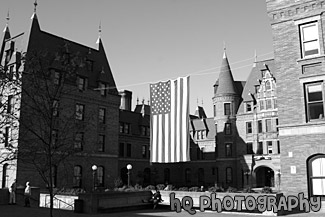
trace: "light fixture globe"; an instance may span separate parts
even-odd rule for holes
[[[96,171],[97,170],[97,166],[95,165],[93,165],[92,168],[93,171]]]
[[[132,165],[130,164],[128,164],[127,167],[128,170],[131,170],[132,169]]]

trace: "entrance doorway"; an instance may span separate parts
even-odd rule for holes
[[[274,187],[274,172],[271,168],[264,166],[262,166],[257,168],[255,174],[256,172],[256,187],[263,187],[267,186],[270,187]]]

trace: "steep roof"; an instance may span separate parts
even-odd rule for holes
[[[203,107],[199,106],[198,105],[195,112],[195,116],[197,116],[199,118],[207,118],[206,114]]]
[[[274,59],[270,59],[268,60],[264,60],[257,62],[256,63],[254,67],[252,69],[249,75],[243,90],[242,97],[243,101],[240,106],[238,110],[238,113],[243,113],[244,111],[244,102],[254,101],[253,100],[252,96],[254,96],[256,100],[255,86],[260,85],[260,82],[259,82],[262,78],[262,72],[260,71],[268,69],[274,74],[275,70],[275,64]]]
[[[229,94],[233,95],[238,94],[234,81],[233,77],[228,60],[227,55],[226,57],[226,52],[224,51],[223,59],[222,60],[221,67],[218,80],[218,88],[216,92],[216,96],[221,95]]]
[[[215,134],[216,132],[215,127],[214,118],[204,118],[202,119],[192,119],[191,122],[190,127],[190,131],[205,130],[206,130],[207,134],[206,135],[206,139],[215,139]]]

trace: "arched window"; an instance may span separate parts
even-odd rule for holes
[[[98,180],[97,186],[100,187],[104,187],[104,168],[103,166],[99,166],[97,169],[97,182]]]
[[[75,166],[74,169],[74,176],[73,183],[74,187],[80,188],[82,184],[82,167],[80,166]]]
[[[308,175],[309,191],[309,195],[312,196],[325,196],[325,155],[316,155],[308,160]]]
[[[169,168],[165,168],[164,171],[164,182],[169,184],[170,182],[170,169]]]
[[[189,168],[188,167],[185,171],[185,181],[188,185],[191,181],[191,169]]]
[[[265,90],[267,91],[271,90],[271,82],[270,81],[266,81],[265,84]]]
[[[8,187],[7,184],[7,174],[8,164],[4,164],[3,166],[2,173],[2,188]]]

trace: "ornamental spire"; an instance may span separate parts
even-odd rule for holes
[[[3,31],[4,32],[9,32],[9,26],[8,28],[9,24],[9,20],[10,20],[9,14],[9,10],[8,9],[6,20],[6,25]]]
[[[99,44],[101,40],[101,30],[102,32],[101,27],[101,20],[99,24],[98,34],[98,38],[96,42],[96,44]]]
[[[36,18],[37,19],[36,13],[38,2],[37,4],[37,0],[35,0],[34,5],[34,12],[31,18],[32,19]]]

